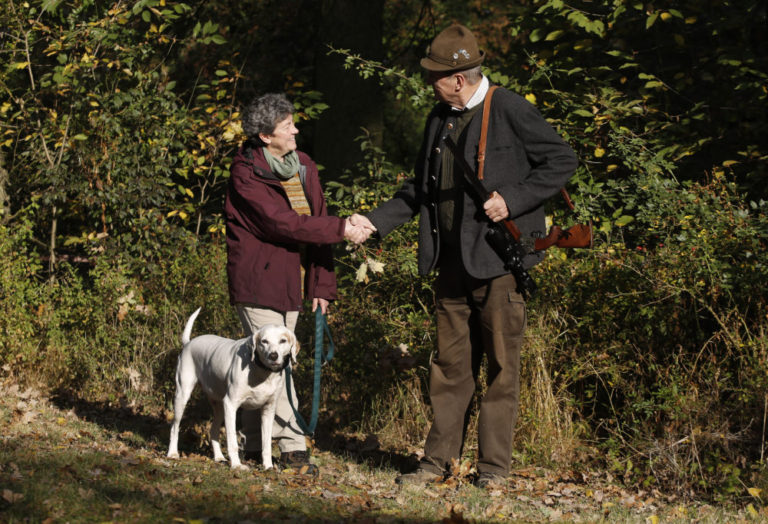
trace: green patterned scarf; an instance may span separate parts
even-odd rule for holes
[[[280,161],[269,152],[266,147],[263,147],[263,153],[270,169],[277,177],[283,180],[288,180],[299,171],[299,158],[295,150],[285,155],[282,162]]]

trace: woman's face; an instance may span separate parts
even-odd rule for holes
[[[273,132],[269,135],[261,134],[259,135],[261,139],[266,145],[268,151],[275,157],[280,158],[297,149],[297,144],[295,138],[299,131],[295,126],[293,122],[293,115],[289,115],[277,123]]]

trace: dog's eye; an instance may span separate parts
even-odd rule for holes
[[[281,338],[280,343],[281,344],[283,344],[287,342],[287,339],[285,338]]]

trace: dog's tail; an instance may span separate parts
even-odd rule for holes
[[[201,310],[199,307],[188,319],[183,332],[181,339],[182,345],[186,345],[190,340],[193,325],[196,318]]]

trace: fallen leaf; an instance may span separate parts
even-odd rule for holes
[[[8,489],[3,489],[2,494],[2,498],[7,502],[12,504],[23,499],[24,495],[21,493],[16,493]]]

